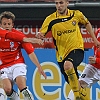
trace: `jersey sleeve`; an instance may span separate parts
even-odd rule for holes
[[[34,52],[34,48],[32,44],[30,43],[22,43],[22,47],[24,48],[27,53],[28,54],[32,54],[30,53]]]
[[[43,34],[46,35],[47,31],[48,33],[48,28],[51,21],[51,17],[49,16],[47,17],[46,18],[43,23],[39,31]]]
[[[83,15],[83,13],[78,10],[76,10],[76,16],[78,17],[79,23],[86,25],[88,23],[88,19]]]
[[[100,41],[99,39],[100,37],[100,29],[99,27],[95,33],[96,36],[99,41]]]
[[[9,35],[10,39],[13,39],[11,40],[22,42],[24,37],[26,37],[25,34],[20,31],[17,30],[13,28],[11,32],[12,33],[8,32],[9,33],[5,36]],[[7,37],[6,36],[6,38],[7,38]]]
[[[96,52],[96,66],[95,67],[100,69],[100,51],[98,51],[98,48],[96,46],[94,46],[94,52]],[[95,32],[96,38],[98,39],[98,41],[100,41],[100,28],[98,28],[98,30]],[[98,52],[97,51],[98,51]]]
[[[5,36],[6,39],[10,39],[15,41],[22,42],[24,37],[27,37],[25,35],[17,32],[8,32]]]
[[[12,40],[22,42],[24,37],[26,37],[22,32],[15,30],[17,29],[12,29],[12,31],[5,30],[0,28],[0,37],[7,39],[11,39]]]

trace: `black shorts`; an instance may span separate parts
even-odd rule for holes
[[[72,51],[67,55],[67,56],[62,62],[58,62],[59,66],[60,66],[61,72],[64,76],[66,81],[68,82],[68,78],[64,70],[64,62],[67,61],[71,61],[74,67],[77,77],[79,78],[78,71],[77,73],[77,68],[83,60],[84,56],[84,51],[80,49],[76,49]]]

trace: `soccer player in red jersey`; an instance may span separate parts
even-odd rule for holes
[[[42,68],[34,52],[34,48],[32,44],[30,43],[25,42],[25,39],[27,42],[27,39],[24,34],[20,32],[13,28],[14,24],[15,16],[14,14],[8,11],[7,11],[0,13],[0,28],[1,26],[0,33],[0,65],[1,77],[3,85],[3,89],[4,89],[7,96],[12,100],[20,100],[18,93],[15,91],[12,88],[15,81],[20,91],[23,95],[25,99],[26,100],[34,100],[32,93],[29,91],[26,85],[26,78],[27,68],[26,70],[27,65],[25,64],[24,59],[22,55],[21,49],[24,48],[32,62],[36,65],[40,74],[44,76],[45,80],[46,79],[46,75],[42,69]],[[34,43],[42,44],[43,43],[42,40],[34,39],[29,39],[34,41]],[[20,37],[18,38],[17,34],[18,35],[19,33]],[[24,39],[24,43],[23,41]],[[15,35],[12,35],[13,34]]]
[[[88,60],[89,60],[89,64],[87,64],[81,75],[81,77],[79,79],[82,87],[84,87],[84,88],[88,86],[90,87],[91,85],[99,81],[100,81],[100,48],[99,48],[96,46],[94,46],[94,56],[92,55],[90,56]],[[100,28],[98,28],[98,30],[96,32],[96,36],[99,42],[100,40]]]

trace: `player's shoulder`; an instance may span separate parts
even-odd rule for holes
[[[52,20],[56,18],[56,12],[54,12],[52,13],[45,18],[47,19],[51,19]]]
[[[96,30],[100,32],[100,28],[99,28]]]
[[[75,10],[75,14],[78,15],[82,15],[83,13],[79,10]]]
[[[68,9],[69,13],[72,15],[74,12],[74,15],[78,16],[82,14],[83,13],[79,10],[72,10]]]
[[[77,10],[68,9],[70,13],[77,12],[75,13],[80,13],[82,11],[75,9]]]
[[[95,32],[96,37],[99,38],[100,38],[100,28],[98,28]]]
[[[100,29],[99,27],[96,31],[96,34],[100,33]]]
[[[79,10],[73,10],[75,16],[80,17],[80,16],[84,16],[83,12],[82,12]]]
[[[14,32],[24,34],[22,32],[14,28],[13,27],[12,32]]]

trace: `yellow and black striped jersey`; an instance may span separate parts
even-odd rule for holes
[[[57,11],[46,17],[46,19],[44,21],[40,30],[40,32],[44,34],[45,36],[47,32],[50,31],[52,32],[52,35],[54,39],[54,43],[56,47],[56,51],[57,61],[60,62],[73,50],[76,49],[82,49],[83,51],[84,47],[83,40],[80,30],[79,25],[79,23],[86,25],[88,23],[88,19],[83,15],[83,13],[78,10],[69,10],[68,8],[68,14],[65,16],[60,16]]]

